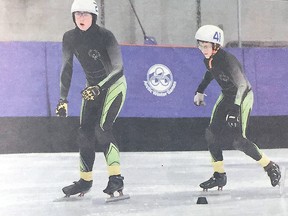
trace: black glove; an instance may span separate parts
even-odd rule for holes
[[[240,106],[235,104],[233,104],[228,110],[228,112],[226,116],[226,121],[229,127],[234,128],[239,127],[240,125]]]
[[[60,99],[57,105],[56,110],[56,115],[59,117],[67,117],[68,113],[68,101],[66,100]]]
[[[100,87],[98,86],[91,86],[87,87],[81,92],[82,96],[85,100],[95,100],[95,99],[100,93]]]

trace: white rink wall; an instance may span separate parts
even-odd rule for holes
[[[63,0],[59,1],[53,0],[16,0],[10,1],[4,0],[0,0],[0,41],[61,41],[64,32],[74,27],[71,17],[70,9],[73,0]],[[194,35],[197,29],[197,0],[133,0],[136,9],[147,34],[156,37],[158,44],[169,44],[190,46],[195,44]],[[284,0],[241,0],[241,17],[242,41],[287,41],[288,28],[287,24],[288,16],[288,1]],[[127,0],[105,0],[105,26],[113,31],[120,43],[143,44],[143,36],[140,28]],[[237,0],[200,0],[201,4],[201,24],[208,24],[223,25],[225,33],[226,42],[238,40],[237,15]]]

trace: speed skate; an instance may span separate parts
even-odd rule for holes
[[[212,177],[206,181],[202,182],[199,186],[204,190],[202,191],[209,191],[207,190],[216,187],[218,187],[219,192],[221,189],[221,192],[224,186],[225,186],[227,182],[227,178],[226,173],[222,173],[214,172]]]
[[[107,186],[103,191],[105,193],[109,195],[110,197],[105,200],[107,203],[110,202],[114,202],[122,200],[128,199],[131,197],[128,195],[124,195],[123,192],[124,186],[124,182],[123,184],[124,177],[120,175],[112,175],[114,176],[110,176],[109,179]],[[113,194],[115,193],[118,192],[119,194],[120,195],[116,196]]]

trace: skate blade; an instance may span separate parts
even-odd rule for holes
[[[218,197],[222,196],[220,197],[230,197],[231,199],[231,190],[222,190],[224,189],[220,190],[215,188],[212,188],[208,189],[203,189],[203,191],[199,191],[197,194],[200,196]]]
[[[212,191],[215,190],[215,188],[217,188],[216,192],[217,191],[221,191],[219,192],[223,191],[223,187],[225,186],[215,186],[215,187],[209,188],[204,188],[200,187],[203,189],[203,192],[208,192],[208,189],[210,193]]]
[[[89,199],[87,196],[84,196],[88,191],[80,193],[76,196],[77,195],[72,195],[68,196],[66,195],[62,197],[54,199],[53,202],[66,202],[79,201]]]
[[[112,196],[108,198],[105,199],[105,202],[108,203],[115,202],[127,199],[130,199],[130,196],[127,194],[123,195],[125,194],[117,196]]]
[[[76,201],[85,200],[85,197],[81,196],[80,198],[80,196],[76,196],[70,197],[65,196],[63,197],[57,198],[52,201],[55,202],[71,202]]]

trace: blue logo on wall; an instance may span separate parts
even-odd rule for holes
[[[144,81],[144,84],[148,91],[156,96],[165,96],[172,93],[175,88],[176,84],[176,83],[173,79],[173,75],[171,71],[167,66],[160,64],[156,64],[149,68],[149,69],[147,73],[147,81]]]

